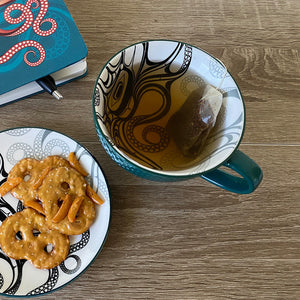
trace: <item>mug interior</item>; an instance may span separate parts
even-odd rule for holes
[[[101,135],[115,150],[123,158],[132,164],[139,167],[156,173],[173,176],[184,176],[202,173],[217,167],[227,160],[238,146],[243,135],[245,123],[245,116],[244,103],[237,84],[221,62],[202,50],[184,43],[173,41],[162,41],[147,41],[132,45],[124,49],[111,58],[101,71],[97,80],[94,93],[94,112],[96,117],[95,121],[97,130]],[[172,155],[162,157],[153,164],[147,157],[147,153],[153,151],[159,151],[159,145],[163,144],[162,135],[156,145],[149,143],[145,137],[143,142],[135,142],[134,130],[127,137],[125,131],[145,121],[147,117],[138,108],[138,101],[133,100],[143,98],[151,102],[151,98],[145,96],[149,89],[162,94],[161,102],[151,104],[151,118],[148,117],[150,127],[154,130],[158,130],[156,125],[150,125],[162,115],[166,118],[166,111],[174,106],[177,111],[182,104],[172,100],[176,94],[176,99],[186,99],[193,90],[206,84],[218,87],[222,80],[222,84],[220,88],[223,94],[223,102],[216,123],[209,136],[205,146],[196,160],[183,168],[175,164],[173,170],[164,170],[164,162],[173,160]]]

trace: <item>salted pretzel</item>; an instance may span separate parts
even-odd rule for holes
[[[84,233],[92,224],[94,220],[96,215],[95,206],[91,199],[86,196],[82,196],[82,202],[78,210],[76,215],[73,214],[73,219],[70,219],[70,210],[68,213],[67,217],[56,223],[51,220],[51,218],[47,218],[46,220],[49,227],[50,228],[56,229],[61,232],[68,235],[75,235]]]
[[[9,173],[7,180],[8,182],[15,178],[20,178],[23,180],[19,184],[10,191],[13,196],[19,199],[24,203],[30,200],[36,200],[36,191],[32,188],[33,185],[39,177],[40,171],[39,164],[40,166],[40,161],[32,158],[26,158],[21,160],[13,167]]]
[[[56,155],[52,155],[40,161],[32,158],[25,158],[21,160],[13,167],[9,173],[8,178],[8,182],[14,178],[21,178],[24,180],[15,187],[10,191],[13,196],[22,201],[25,206],[28,202],[31,203],[38,200],[37,190],[40,186],[50,170],[55,168],[64,166],[67,167],[71,167],[68,161],[61,157]]]
[[[0,228],[0,245],[5,253],[12,258],[17,259],[28,259],[38,268],[51,268],[55,266],[65,259],[68,253],[60,243],[64,243],[69,247],[69,240],[65,235],[74,235],[81,234],[87,230],[93,222],[96,216],[95,203],[101,206],[104,202],[88,183],[84,179],[88,174],[80,164],[76,158],[75,153],[71,152],[67,160],[59,156],[50,156],[40,161],[32,158],[26,158],[19,161],[10,171],[7,180],[0,187],[0,197],[9,192],[18,199],[22,201],[27,208],[23,211],[7,218],[2,224]],[[54,248],[50,251],[46,251],[46,242]],[[33,233],[37,230],[39,233],[37,239]],[[4,238],[7,234],[8,238]],[[49,263],[45,262],[49,259]]]
[[[46,217],[47,224],[50,228],[54,228],[65,234],[72,235],[80,234],[86,231],[90,227],[94,220],[96,215],[94,202],[86,195],[87,184],[82,175],[72,168],[59,167],[50,171],[44,180],[38,191],[38,197],[42,202]],[[78,203],[80,198],[81,198],[79,206]],[[69,212],[73,205],[73,209]]]
[[[58,265],[65,260],[69,252],[69,248],[70,244],[68,236],[63,234],[56,230],[49,229],[46,223],[45,217],[29,207],[22,211],[10,216],[4,220],[0,227],[0,245],[3,252],[13,259],[25,259],[30,260],[35,267],[41,269],[49,269]]]

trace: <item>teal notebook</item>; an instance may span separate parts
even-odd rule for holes
[[[87,70],[86,62],[87,50],[86,46],[74,21],[63,0],[0,0],[0,105],[43,91],[35,81],[36,80],[47,75],[52,75],[58,85],[65,83],[85,75]]]

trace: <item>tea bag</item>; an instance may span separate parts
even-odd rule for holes
[[[223,94],[217,89],[210,85],[206,85],[204,89],[200,88],[193,91],[181,107],[170,119],[167,125],[167,129],[169,134],[174,140],[177,146],[184,156],[197,156],[202,150],[205,144],[207,138],[211,130],[214,126],[222,104]]]

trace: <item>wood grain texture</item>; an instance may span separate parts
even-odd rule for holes
[[[63,102],[57,102],[47,95],[43,94],[0,108],[0,130],[18,126],[40,126],[63,132],[85,145],[95,156],[105,172],[110,188],[112,203],[112,221],[107,241],[101,253],[85,273],[69,285],[54,293],[36,299],[245,299],[300,299],[300,117],[299,97],[300,93],[300,2],[296,0],[185,0],[181,1],[93,0],[84,2],[79,0],[65,0],[87,44],[89,73],[85,78],[61,87],[61,91],[65,96]],[[240,149],[255,160],[264,170],[264,180],[255,192],[249,195],[236,195],[213,186],[200,178],[174,183],[153,182],[142,179],[128,173],[111,160],[98,141],[93,123],[92,110],[92,97],[95,80],[101,68],[114,53],[131,44],[145,39],[170,39],[188,42],[207,51],[222,60],[239,85],[245,101],[247,118],[245,134]]]

